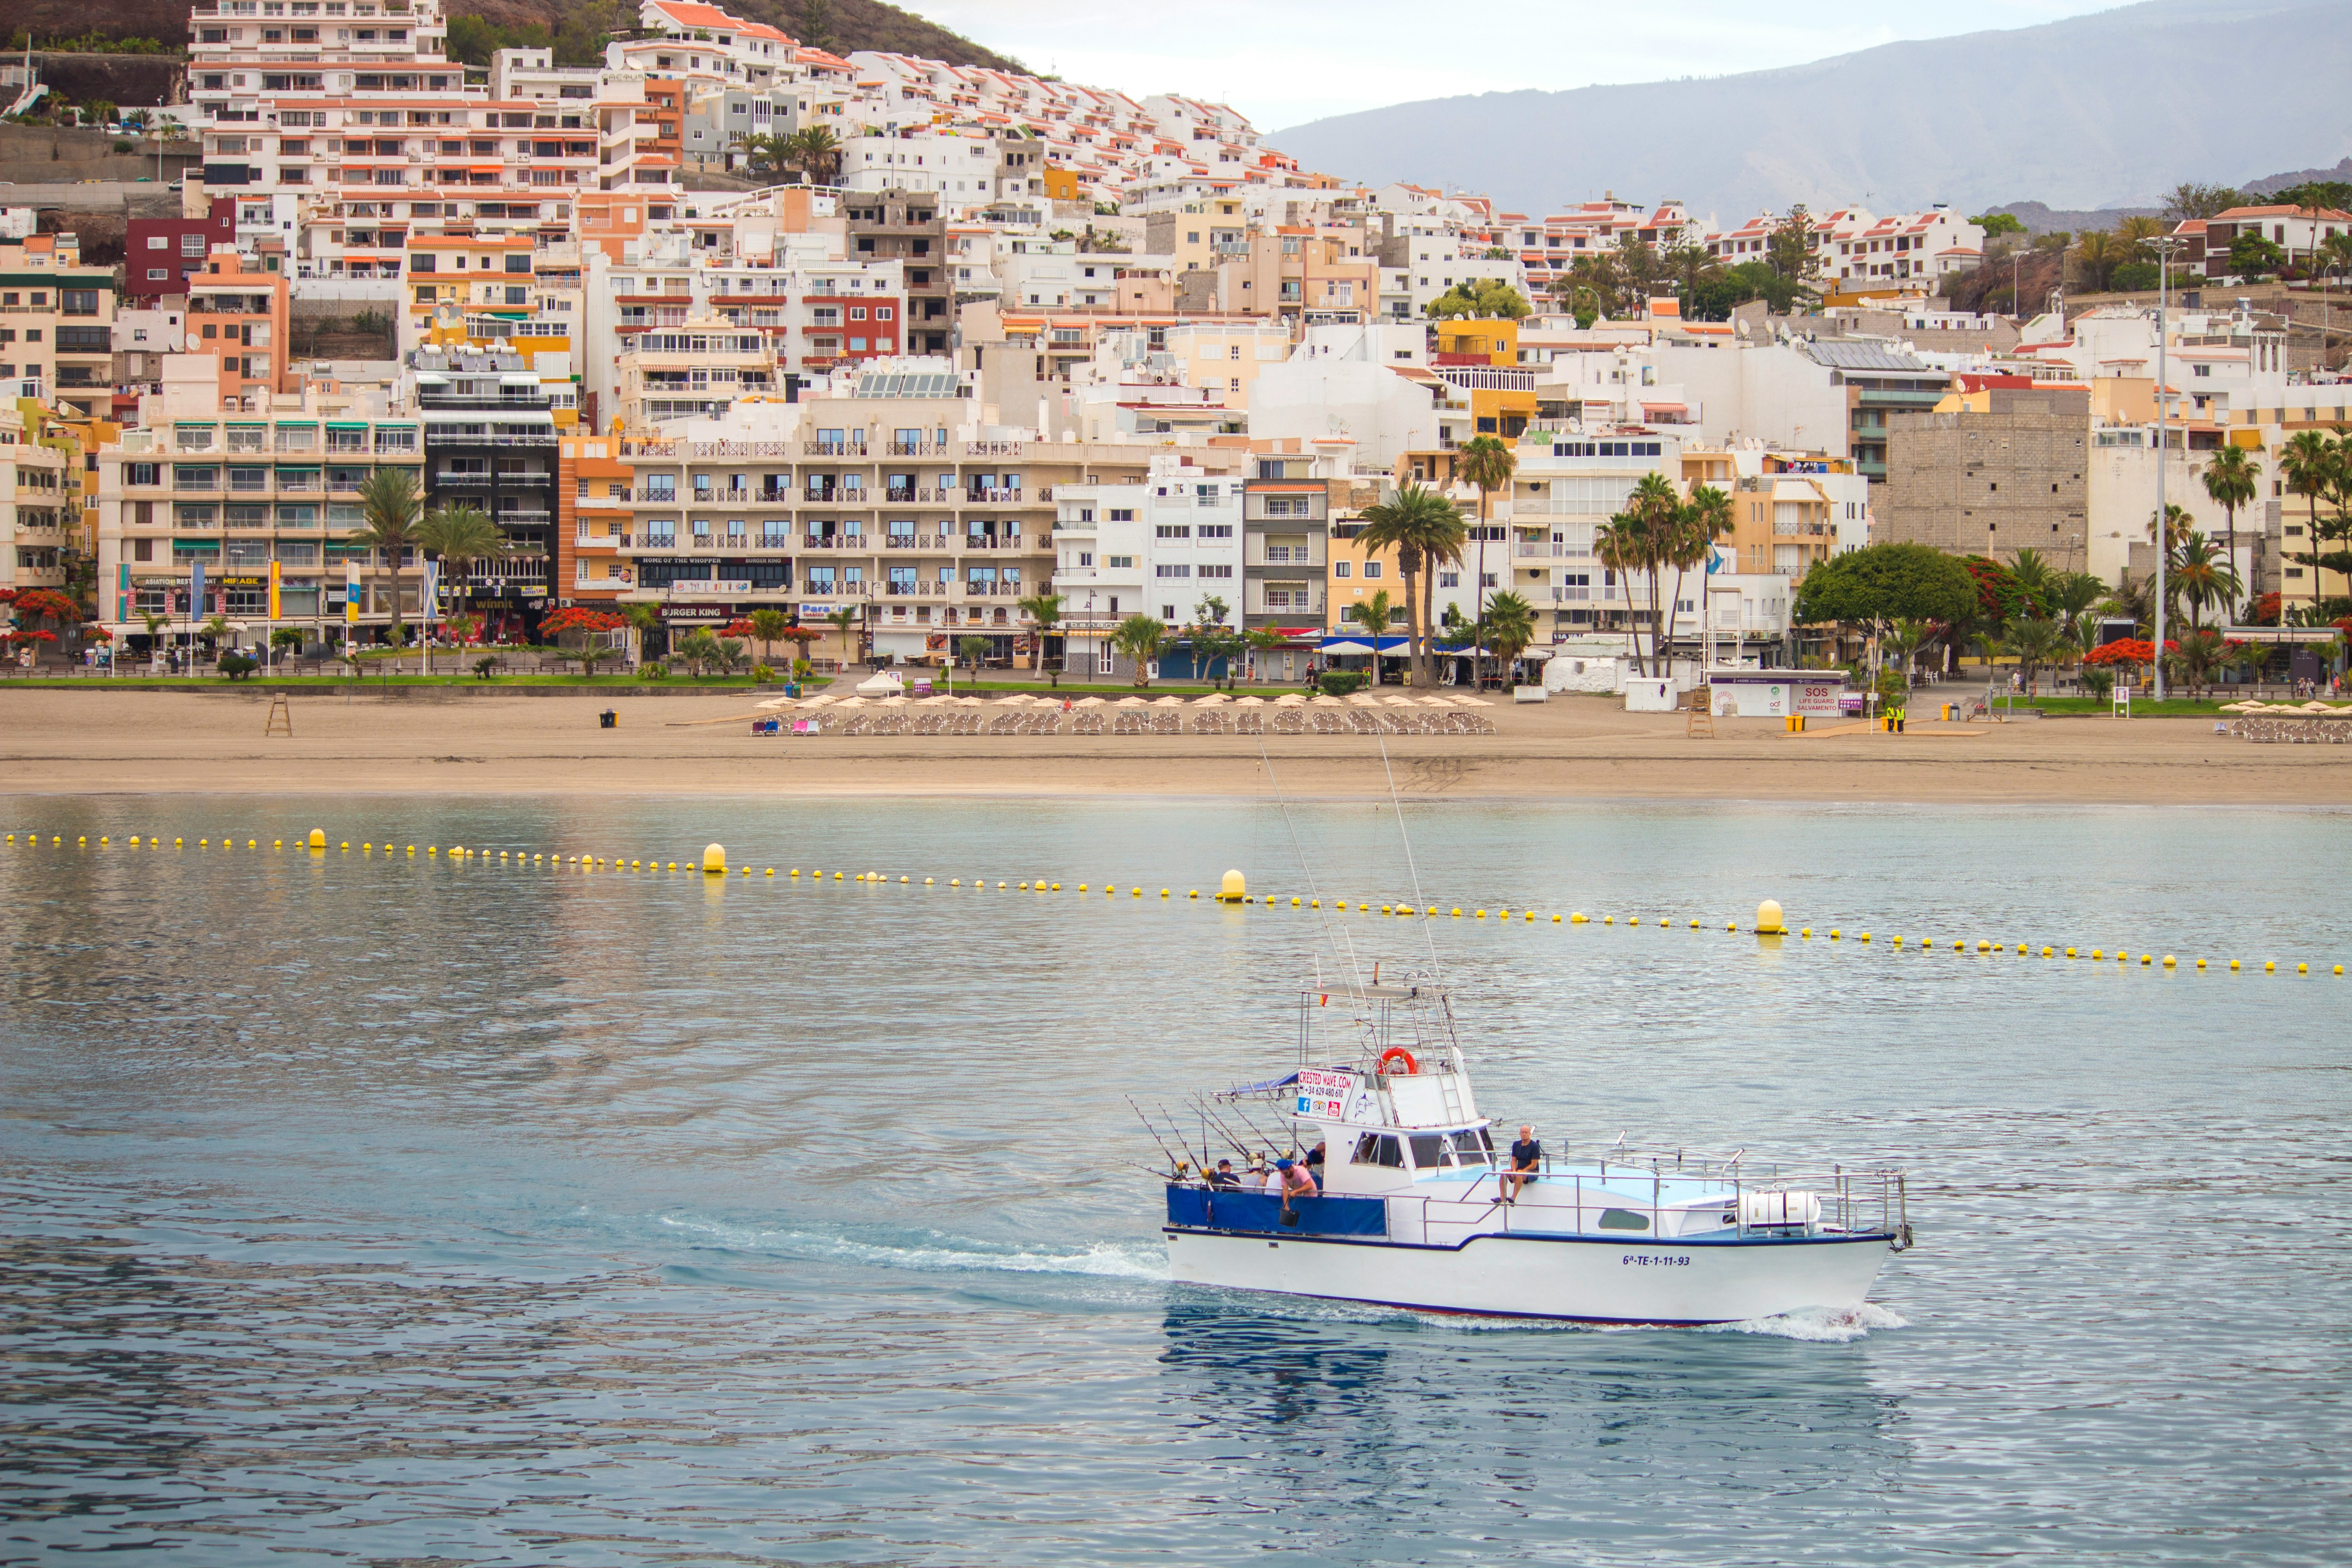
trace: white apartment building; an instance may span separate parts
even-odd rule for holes
[[[1624,508],[1642,479],[1654,472],[1681,489],[1683,437],[1674,431],[1633,427],[1519,442],[1518,466],[1507,498],[1498,496],[1490,512],[1504,540],[1467,546],[1463,567],[1485,574],[1488,592],[1508,587],[1551,616],[1538,626],[1551,639],[1622,628],[1636,606],[1646,616],[1649,584],[1640,574],[1622,574],[1602,565],[1593,552],[1596,531]],[[1697,594],[1686,591],[1673,630],[1697,627]]]
[[[845,142],[839,184],[850,192],[873,193],[892,190],[937,194],[944,209],[959,214],[992,204],[999,195],[999,142],[977,128],[927,129],[886,136],[869,135],[851,138]]]
[[[1062,595],[1069,668],[1108,676],[1126,670],[1123,656],[1114,656],[1108,638],[1124,618],[1142,613],[1172,626],[1199,624],[1203,602],[1215,597],[1227,606],[1222,624],[1237,630],[1243,625],[1243,482],[1237,476],[1202,468],[1187,457],[1155,455],[1141,483],[1056,486],[1052,591]]]

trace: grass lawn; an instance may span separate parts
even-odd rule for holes
[[[2135,696],[2129,708],[2133,717],[2212,717],[2226,720],[2238,716],[2221,712],[2223,700],[2233,703],[2242,700],[2236,697],[2199,700],[2169,699],[2159,702]],[[2029,704],[2051,715],[2109,715],[2113,710],[2112,699],[2044,697]],[[1999,702],[1993,706],[1994,714],[2001,711]],[[2019,707],[2029,706],[2021,700]]]

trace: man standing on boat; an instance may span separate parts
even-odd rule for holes
[[[1286,1157],[1276,1162],[1277,1183],[1283,1215],[1292,1214],[1292,1198],[1317,1195],[1317,1184],[1306,1167]]]
[[[1514,1204],[1518,1194],[1539,1170],[1543,1152],[1539,1142],[1533,1139],[1531,1125],[1519,1128],[1518,1139],[1509,1147],[1510,1167],[1500,1178],[1503,1194],[1501,1201],[1506,1204]]]

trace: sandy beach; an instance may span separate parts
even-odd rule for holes
[[[755,698],[741,690],[698,695],[530,694],[465,689],[293,696],[294,737],[264,737],[267,695],[214,688],[186,692],[0,689],[0,787],[13,794],[214,793],[525,795],[1258,795],[1268,788],[1261,745],[1285,793],[1298,797],[1384,796],[1390,785],[1377,742],[1360,736],[1112,736],[755,737],[748,731]],[[1388,737],[1397,790],[1408,796],[1461,798],[1699,798],[1869,802],[2352,804],[2352,747],[2253,743],[2217,733],[2211,720],[2075,718],[1968,727],[1915,722],[1907,734],[1788,735],[1776,720],[1719,720],[1715,739],[1686,737],[1682,715],[1626,714],[1601,697],[1562,696],[1544,704],[1488,706],[1494,735]],[[600,729],[597,714],[616,709],[617,728]]]

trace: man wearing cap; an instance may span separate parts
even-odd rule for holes
[[[1233,1169],[1230,1159],[1221,1159],[1207,1179],[1211,1188],[1239,1191],[1242,1180]]]
[[[1317,1195],[1316,1181],[1304,1165],[1288,1158],[1277,1160],[1276,1167],[1283,1213],[1287,1216],[1291,1212],[1292,1198]]]

